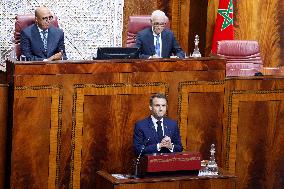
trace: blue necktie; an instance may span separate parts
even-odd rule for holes
[[[41,31],[42,35],[42,39],[45,52],[47,51],[47,35],[48,33],[46,29],[45,31]]]
[[[155,122],[157,123],[157,132],[159,141],[161,142],[162,138],[163,140],[163,135],[162,124],[161,126],[162,122],[160,121]]]
[[[157,35],[156,38],[155,50],[157,55],[160,56],[160,44],[159,41],[160,43],[159,39],[160,35]]]

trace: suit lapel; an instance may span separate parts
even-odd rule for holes
[[[147,41],[148,39],[149,44],[147,45],[151,54],[154,55],[155,53],[155,48],[154,39],[153,32],[151,28],[149,28],[148,34],[147,39],[148,37]]]
[[[35,35],[35,40],[34,40],[36,44],[37,47],[40,47],[41,52],[44,54],[44,51],[43,42],[38,29],[37,25],[34,25],[32,29],[32,33],[34,37]]]
[[[164,116],[163,121],[164,131],[164,135],[167,136],[171,137],[171,130],[170,130],[168,122],[166,118]]]
[[[54,40],[53,39],[54,35],[54,31],[52,27],[50,27],[48,32],[47,47],[47,56],[49,57],[53,55],[50,55],[51,49],[52,49]]]
[[[166,54],[168,46],[167,41],[167,36],[165,30],[163,30],[161,34],[162,38],[162,57],[167,57],[167,52]]]
[[[151,136],[154,136],[154,141],[155,139],[157,143],[161,141],[158,140],[158,136],[153,123],[151,117],[149,117],[148,120],[148,126],[151,133]]]

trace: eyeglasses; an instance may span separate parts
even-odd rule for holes
[[[159,27],[158,26],[164,27],[166,24],[167,23],[159,22],[161,23],[157,22],[155,22],[154,21],[153,26]]]
[[[53,20],[53,16],[48,16],[50,17],[42,17],[42,20],[46,21],[50,20],[49,21]]]

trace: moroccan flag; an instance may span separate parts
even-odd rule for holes
[[[217,42],[223,40],[233,40],[234,38],[233,18],[233,4],[232,0],[219,0],[219,4],[218,9],[214,32],[212,44],[212,53],[216,54],[217,50]]]

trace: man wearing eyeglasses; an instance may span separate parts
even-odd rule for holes
[[[138,32],[136,40],[136,45],[140,50],[140,58],[168,58],[172,57],[177,58],[182,58],[186,57],[182,49],[179,45],[174,36],[173,32],[165,27],[167,23],[168,19],[164,12],[159,10],[155,10],[152,14],[150,19],[152,27],[148,28],[145,29],[139,32]]]
[[[32,25],[26,28],[21,32],[21,37],[20,44],[22,55],[26,56],[26,60],[35,61],[52,61],[57,60],[66,59],[64,39],[64,34],[62,30],[51,25],[51,21],[53,20],[53,16],[50,10],[46,7],[40,7],[35,10],[35,24]]]

